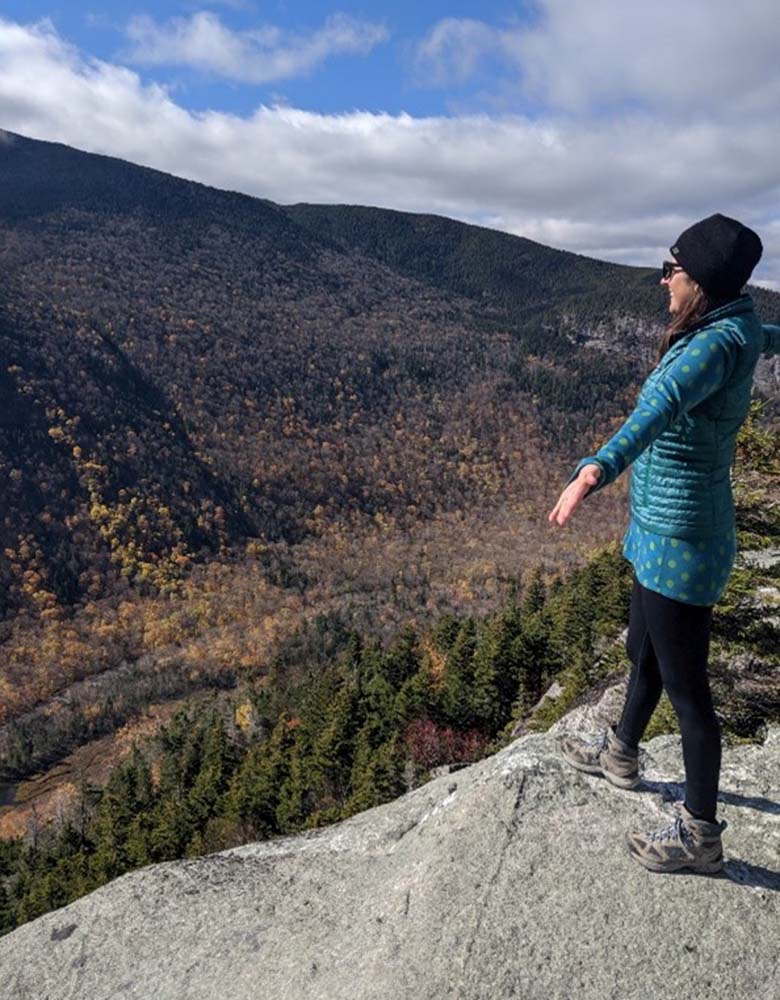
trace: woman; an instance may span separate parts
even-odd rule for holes
[[[780,327],[762,326],[754,312],[751,296],[740,293],[762,255],[758,234],[735,220],[716,213],[685,230],[671,249],[673,260],[664,263],[661,284],[668,289],[671,320],[659,346],[659,361],[642,386],[636,408],[620,430],[594,455],[581,459],[548,519],[562,527],[584,497],[605,487],[633,462],[630,496],[631,518],[623,543],[623,554],[635,567],[626,647],[632,666],[620,721],[589,742],[567,737],[561,743],[564,759],[580,770],[601,774],[620,788],[639,786],[638,744],[665,687],[679,720],[686,776],[686,794],[673,824],[655,832],[632,831],[626,834],[630,855],[649,870],[666,872],[686,868],[706,872],[719,872],[723,865],[721,834],[728,824],[715,818],[721,758],[721,739],[707,674],[712,607],[721,597],[734,563],[736,542],[731,470],[736,436],[748,412],[754,368],[761,353],[780,353]]]

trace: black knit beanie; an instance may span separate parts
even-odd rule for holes
[[[696,223],[684,231],[670,249],[672,254],[683,268],[712,299],[723,299],[737,297],[761,257],[763,249],[761,241],[756,233],[736,220],[717,213]]]

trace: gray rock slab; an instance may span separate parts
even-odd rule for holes
[[[780,561],[780,547],[770,547],[765,549],[753,550],[745,550],[739,553],[739,557],[740,562],[747,566],[751,566],[766,569],[776,566]]]
[[[353,1000],[502,1000],[509,997],[530,1000],[709,1000],[780,997],[780,727],[773,726],[763,744],[724,748],[718,817],[729,822],[724,834],[725,870],[719,876],[650,873],[629,857],[623,831],[633,827],[653,829],[673,821],[670,801],[682,795],[684,776],[679,736],[662,736],[644,744],[644,784],[635,792],[616,789],[603,779],[572,770],[558,754],[558,733],[527,734],[485,760],[432,781],[394,801],[324,829],[247,845],[199,858],[149,866],[127,874],[62,909],[38,918],[0,939],[0,997],[10,1000]]]
[[[594,733],[619,720],[625,702],[628,679],[627,675],[616,682],[608,684],[601,692],[587,691],[587,700],[582,704],[572,709],[549,727],[545,734],[559,737],[565,734],[578,734]]]

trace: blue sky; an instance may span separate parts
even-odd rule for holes
[[[487,225],[601,259],[656,265],[686,225],[718,210],[756,227],[766,250],[755,277],[769,287],[780,287],[780,132],[776,125],[780,94],[780,24],[773,0],[656,0],[651,6],[622,0],[422,3],[286,2],[163,0],[152,5],[129,0],[100,7],[53,0],[7,0],[0,5],[0,129],[113,155],[200,181],[286,203],[301,201],[366,204],[439,214]]]
[[[487,53],[473,75],[438,87],[415,69],[414,51],[421,38],[444,19],[473,19],[477,11],[480,19],[496,25],[527,23],[534,19],[533,5],[502,2],[475,3],[437,0],[416,3],[406,0],[390,5],[343,2],[300,2],[232,0],[204,4],[166,0],[154,3],[114,2],[109,7],[27,0],[2,3],[2,15],[22,23],[50,19],[60,35],[95,57],[133,65],[143,79],[161,82],[173,87],[178,101],[192,110],[219,109],[245,115],[260,103],[284,103],[329,114],[356,109],[397,114],[404,111],[417,116],[444,114],[479,103],[481,91],[491,88],[502,75],[501,62]],[[270,25],[293,37],[310,37],[338,12],[357,23],[381,26],[387,34],[364,55],[338,54],[323,59],[299,77],[286,77],[263,84],[226,80],[214,72],[184,66],[148,65],[128,57],[127,28],[136,18],[148,17],[161,27],[203,12],[214,14],[225,28],[240,35]]]

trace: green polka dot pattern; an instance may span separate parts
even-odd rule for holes
[[[601,489],[618,477],[672,423],[701,403],[726,381],[735,363],[737,342],[724,332],[703,329],[690,335],[689,341],[684,338],[671,348],[667,360],[659,363],[652,375],[658,374],[658,381],[651,385],[649,377],[643,386],[635,409],[617,432],[595,455],[584,458],[579,462],[568,482],[573,481],[584,464],[592,463],[601,466],[602,474],[598,483],[589,489],[588,495]],[[699,361],[702,356],[707,356],[707,362]]]
[[[694,542],[652,533],[641,528],[631,519],[623,541],[623,556],[632,563],[637,579],[642,586],[684,603],[710,606],[718,602],[723,594],[734,564],[736,553],[736,534]]]

